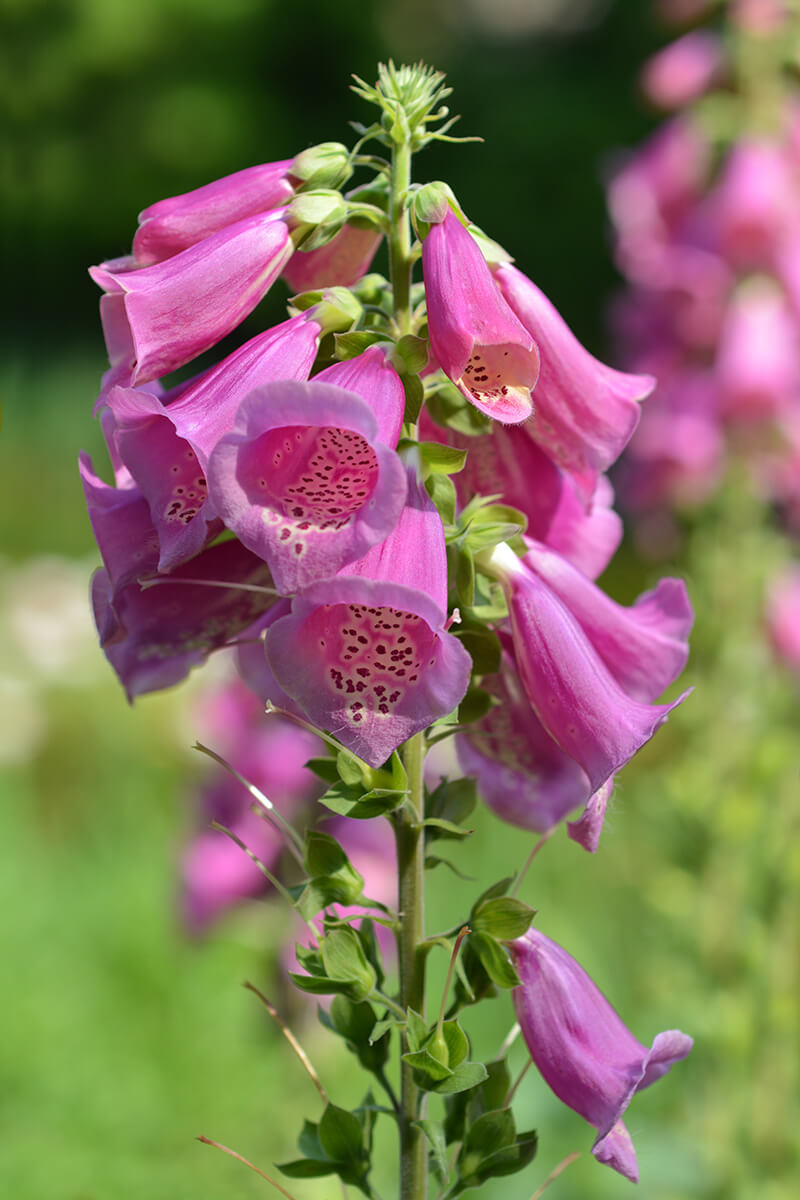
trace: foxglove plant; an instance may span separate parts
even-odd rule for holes
[[[173,685],[208,658],[233,646],[241,677],[257,698],[223,703],[216,759],[231,775],[203,804],[215,826],[197,835],[183,860],[184,914],[195,932],[267,879],[305,925],[290,978],[300,991],[326,998],[322,1022],[343,1040],[388,1099],[378,1106],[371,1091],[352,1114],[329,1100],[300,1137],[301,1157],[279,1167],[290,1179],[334,1175],[372,1198],[372,1129],[379,1116],[398,1126],[401,1200],[423,1200],[431,1171],[447,1198],[528,1165],[536,1151],[536,1134],[516,1130],[504,1061],[474,1062],[459,1012],[477,999],[512,988],[530,1052],[555,1092],[597,1126],[604,1161],[633,1178],[632,1152],[617,1122],[634,1089],[667,1068],[660,1049],[649,1058],[572,965],[550,978],[530,968],[530,948],[548,943],[530,930],[534,910],[509,893],[511,878],[488,887],[445,935],[428,935],[423,905],[425,873],[440,862],[436,840],[459,841],[479,793],[502,819],[546,836],[565,819],[572,840],[595,852],[616,775],[684,698],[659,700],[684,667],[692,612],[682,583],[667,579],[626,609],[595,584],[622,536],[605,472],[630,439],[653,378],[616,371],[588,354],[541,291],[468,219],[446,183],[412,183],[411,156],[434,140],[453,142],[442,75],[422,67],[387,66],[374,87],[357,79],[355,93],[379,110],[352,150],[328,142],[289,159],[253,167],[143,210],[130,257],[94,268],[110,362],[97,404],[114,474],[112,486],[81,459],[88,508],[104,564],[92,584],[100,643],[130,698]],[[168,377],[234,330],[281,275],[296,289],[286,321],[252,338],[188,381]],[[568,1003],[579,1013],[587,1046],[601,1048],[597,1086],[578,1087],[580,1055],[550,1071],[547,1048],[562,1044]],[[432,1018],[425,963],[434,946],[448,950],[451,970]],[[455,736],[464,776],[432,775],[427,752]],[[368,271],[381,242],[388,252],[389,278]],[[558,989],[575,994],[567,1004],[539,1002]],[[394,831],[395,862],[390,862],[380,832]],[[371,178],[345,194],[341,190],[359,170]],[[394,1042],[399,1043],[399,1086],[391,1080]],[[396,907],[384,889],[396,879]]]

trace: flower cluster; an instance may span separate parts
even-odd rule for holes
[[[316,789],[305,763],[313,730],[336,750],[319,772],[333,787],[324,802],[341,816],[394,815],[412,798],[405,767],[395,752],[433,731],[430,741],[456,734],[461,763],[498,816],[547,835],[577,809],[569,836],[594,852],[615,776],[685,697],[659,701],[685,665],[692,613],[683,583],[669,578],[625,608],[595,584],[622,536],[606,471],[629,442],[654,379],[613,370],[588,354],[541,291],[465,215],[446,184],[412,185],[406,153],[436,136],[427,123],[442,119],[440,78],[422,69],[387,69],[377,89],[355,88],[382,108],[381,122],[360,132],[394,149],[391,162],[328,142],[288,160],[253,167],[143,210],[130,256],[93,267],[110,364],[97,404],[115,479],[106,484],[84,455],[80,469],[103,564],[92,583],[95,618],[103,649],[131,698],[175,684],[212,653],[236,643],[241,675],[259,698],[255,706],[236,693],[226,699],[224,739],[241,775],[280,795],[285,818],[303,812]],[[330,907],[359,898],[364,881],[332,834],[311,833],[301,860],[311,876],[296,906],[306,919],[327,912],[319,945],[298,949],[299,987],[365,1002],[380,974],[351,928]],[[227,904],[260,888],[260,880],[216,835],[200,834],[184,858],[185,912],[191,927],[202,928]],[[634,1089],[667,1069],[661,1052],[636,1074],[623,1049],[625,1087],[598,1112],[542,1067],[554,1090],[598,1126],[603,1160],[632,1177],[633,1152],[617,1120]],[[286,318],[187,378],[172,376],[237,329],[281,276],[296,290]],[[237,799],[216,795],[205,803],[269,870],[281,849],[276,834]],[[416,1068],[436,1085],[453,1074],[439,1042],[433,1064],[409,1015],[404,1036]],[[428,793],[436,835],[455,828],[446,783]],[[257,727],[264,702],[304,726]],[[521,966],[523,1010],[547,978]],[[369,270],[384,238],[388,245],[390,280]],[[582,1073],[580,1045],[574,1044],[559,1068]],[[375,176],[347,194],[340,190],[359,167]],[[589,1006],[593,1024],[609,1024],[602,1005]],[[551,1031],[555,1038],[564,1016],[553,1007]],[[462,1059],[466,1035],[451,1032]]]

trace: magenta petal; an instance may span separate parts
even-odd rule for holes
[[[619,686],[633,699],[648,703],[656,699],[677,677],[685,667],[688,656],[688,636],[693,623],[693,614],[684,583],[677,579],[662,579],[654,590],[645,593],[629,608],[617,604],[563,557],[540,543],[527,539],[528,552],[523,561],[561,600],[580,625]]]
[[[122,588],[143,575],[156,573],[158,561],[158,539],[151,519],[148,503],[137,487],[114,487],[105,483],[93,471],[91,460],[87,454],[80,453],[79,468],[91,524],[108,576],[114,588]]]
[[[650,1051],[637,1040],[583,969],[561,947],[534,928],[509,946],[522,983],[513,993],[515,1009],[526,1044],[539,1071],[555,1095],[597,1129],[594,1152],[597,1158],[634,1180],[638,1177],[632,1143],[621,1119],[636,1091],[647,1085],[690,1052],[693,1039],[675,1030],[657,1036]]]
[[[177,433],[191,444],[203,465],[207,465],[209,455],[220,438],[232,430],[238,408],[247,394],[264,383],[282,380],[305,380],[312,368],[317,351],[320,326],[307,311],[280,324],[251,339],[192,382],[167,406],[166,414],[173,423]]]
[[[280,273],[293,250],[288,228],[280,213],[270,212],[241,220],[164,261],[136,270],[115,270],[103,265],[89,269],[92,277],[107,293],[101,301],[101,315],[112,367],[124,362],[132,368],[131,384],[164,376],[214,345],[250,313]]]
[[[243,543],[269,562],[277,589],[286,595],[334,574],[345,563],[361,557],[370,546],[384,538],[398,520],[406,495],[406,474],[399,457],[377,439],[377,421],[362,397],[328,383],[288,381],[266,385],[250,393],[240,407],[233,431],[219,441],[208,463],[209,492],[218,512]]]
[[[510,655],[503,656],[500,673],[482,679],[482,685],[498,702],[482,719],[470,725],[467,731],[457,737],[458,758],[464,772],[477,780],[480,795],[498,817],[514,825],[543,834],[561,822],[578,804],[585,802],[590,790],[587,776],[579,764],[562,751],[544,729],[523,690]]]
[[[162,200],[144,209],[139,215],[139,227],[133,240],[133,258],[137,266],[146,266],[168,258],[227,226],[247,217],[276,208],[293,195],[293,189],[286,176],[293,160],[285,160],[244,169],[183,194]]]
[[[358,281],[368,270],[382,239],[382,234],[373,228],[359,228],[346,224],[329,242],[316,250],[295,252],[284,269],[282,277],[296,293],[336,286],[349,287]]]
[[[588,509],[579,499],[574,488],[566,484],[561,490],[558,508],[552,519],[546,538],[540,539],[570,562],[588,578],[594,579],[605,570],[619,545],[623,534],[623,525],[619,514],[613,509],[614,491],[606,477],[600,475]]]
[[[315,375],[315,381],[330,383],[355,393],[367,401],[377,420],[379,440],[394,450],[400,437],[405,409],[405,394],[399,375],[388,360],[383,346],[373,345],[355,358],[336,363]]]
[[[505,299],[539,346],[541,370],[536,390],[533,416],[526,429],[548,452],[555,461],[574,476],[580,492],[585,499],[591,497],[598,477],[615,461],[633,434],[639,415],[638,401],[646,397],[655,386],[652,377],[629,375],[609,368],[591,356],[579,342],[553,306],[536,285],[510,264],[504,262],[495,269],[495,277]]]
[[[207,501],[207,488],[202,469],[192,448],[184,439],[178,437],[162,403],[154,395],[135,389],[113,388],[108,396],[109,411],[113,418],[115,443],[124,462],[148,502],[151,519],[157,533],[160,551],[158,570],[166,572],[198,553],[212,536],[221,531],[221,524]]]
[[[275,623],[267,634],[267,656],[277,681],[298,702],[313,724],[334,734],[343,744],[374,767],[381,765],[400,744],[455,708],[466,692],[472,661],[457,639],[443,630],[444,615],[425,594],[407,586],[355,577],[340,577],[317,584],[294,600],[291,615]]]
[[[515,656],[526,693],[543,725],[559,747],[585,769],[593,793],[646,743],[674,707],[684,699],[687,692],[670,704],[649,706],[632,699],[620,687],[585,632],[560,598],[533,572],[523,566],[509,550],[507,586]]]
[[[430,344],[435,359],[468,400],[489,416],[501,422],[513,424],[525,420],[532,411],[531,393],[539,373],[539,357],[534,339],[513,313],[495,285],[491,272],[476,242],[452,212],[448,212],[444,221],[431,227],[423,243],[422,255]]]
[[[112,589],[106,571],[97,572],[93,585],[95,617],[107,656],[123,684],[129,699],[144,693],[169,687],[183,679],[192,669],[250,625],[274,600],[274,595],[240,589],[237,584],[270,587],[271,580],[265,563],[234,541],[214,545],[168,576],[171,582],[142,589],[136,582]],[[230,582],[229,588],[181,583],[182,578]]]
[[[608,802],[613,790],[614,780],[612,776],[588,799],[584,811],[578,819],[567,823],[567,833],[570,839],[576,842],[590,853],[596,853],[603,827]]]

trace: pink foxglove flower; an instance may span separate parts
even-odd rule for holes
[[[334,578],[312,586],[294,600],[291,615],[275,622],[267,633],[267,657],[278,683],[296,700],[314,724],[333,733],[345,746],[374,766],[380,766],[398,745],[456,707],[466,691],[471,668],[471,658],[457,639],[446,631],[447,576],[443,527],[436,508],[410,472],[408,502],[393,532],[359,561],[348,565]]]
[[[131,700],[137,695],[169,687],[185,678],[192,668],[203,663],[212,652],[224,646],[248,627],[275,601],[275,595],[258,588],[270,589],[272,581],[265,563],[234,540],[213,545],[167,577],[170,581],[143,589],[136,581],[115,587],[106,569],[97,571],[92,582],[92,597],[95,619],[104,651]]]
[[[524,326],[536,340],[541,354],[541,368],[533,416],[525,429],[559,465],[572,474],[583,499],[591,498],[599,475],[613,463],[630,440],[639,418],[638,402],[648,396],[656,383],[651,377],[626,374],[603,365],[586,351],[542,292],[525,276],[510,264],[502,263],[495,270],[495,276],[504,297]]]
[[[138,267],[150,265],[168,258],[224,228],[245,218],[277,208],[294,194],[288,177],[293,160],[285,160],[244,169],[183,194],[161,200],[145,208],[139,215],[139,227],[134,237],[131,264]]]
[[[642,89],[649,100],[658,107],[667,111],[684,107],[702,95],[716,83],[723,60],[722,49],[719,38],[713,33],[703,30],[694,30],[675,41],[651,57],[645,64],[641,77]]]
[[[539,356],[533,337],[514,314],[498,291],[489,268],[477,244],[451,210],[442,223],[432,225],[423,243],[422,257],[431,350],[439,365],[467,399],[487,415],[503,423],[520,423],[532,412],[531,394],[539,374]]]
[[[772,584],[769,590],[766,610],[767,630],[774,650],[777,656],[787,667],[800,674],[800,567],[796,566],[785,570]]]
[[[786,415],[800,406],[800,340],[795,319],[779,286],[765,278],[750,279],[736,291],[731,299],[721,334],[715,367],[720,393],[720,405],[724,415],[743,422],[764,422]]]
[[[799,182],[797,168],[780,143],[767,140],[743,139],[734,145],[725,162],[720,179],[707,201],[709,224],[722,252],[736,267],[749,269],[768,268],[774,266],[779,248],[791,234],[796,225],[795,202]]]
[[[290,288],[297,293],[335,286],[352,286],[368,271],[383,235],[373,228],[361,228],[346,224],[329,242],[315,250],[307,251],[297,250],[283,270],[283,277]]]
[[[598,612],[598,625],[584,629],[585,612],[579,620],[546,580],[516,557],[508,547],[497,547],[491,561],[506,590],[517,666],[526,694],[547,733],[566,754],[580,764],[589,780],[589,794],[594,793],[647,742],[669,713],[688,693],[669,704],[652,705],[637,698],[646,686],[634,654],[627,650],[617,628],[617,614]],[[663,654],[656,644],[652,661],[662,670],[673,657],[672,649]],[[646,631],[634,613],[630,630],[637,644]],[[624,689],[633,686],[633,694]]]
[[[405,394],[401,380],[397,372],[388,360],[385,347],[378,344],[369,347],[354,358],[335,363],[316,374],[313,381],[333,384],[358,395],[368,403],[377,420],[379,441],[393,449],[397,446],[403,424],[405,405]]]
[[[481,796],[496,815],[508,823],[543,834],[560,824],[580,804],[590,805],[593,799],[587,775],[581,766],[560,748],[545,730],[526,696],[514,662],[510,635],[502,633],[503,654],[500,671],[483,679],[482,686],[497,702],[488,713],[457,738],[458,759],[464,772],[477,780]],[[607,800],[614,783],[610,781],[600,789],[602,805],[599,815],[595,805],[579,819],[592,826],[584,836],[582,824],[577,834],[570,829],[570,835],[593,853],[597,847]]]
[[[221,527],[215,509],[208,499],[206,469],[211,448],[231,429],[241,400],[258,385],[277,379],[305,379],[314,363],[320,327],[306,312],[254,338],[191,383],[182,386],[176,399],[160,398],[142,388],[113,387],[107,392],[109,440],[147,499],[160,544],[159,571],[169,571],[198,552]]]
[[[166,375],[208,349],[236,327],[253,310],[282,271],[293,250],[288,224],[279,210],[243,219],[164,261],[136,270],[112,261],[90,269],[91,276],[105,292],[99,307],[111,366],[127,373],[126,383],[137,384]]]
[[[558,468],[541,448],[520,428],[496,424],[488,436],[470,437],[437,427],[423,410],[420,425],[421,436],[429,440],[446,442],[468,452],[464,469],[453,477],[459,503],[463,507],[476,495],[501,495],[503,502],[520,510],[528,518],[527,534],[557,550],[593,579],[600,574],[608,564],[622,537],[622,521],[612,508],[613,490],[605,477],[600,478],[588,508],[579,498],[570,476]]]
[[[241,404],[232,432],[219,441],[208,462],[208,477],[211,500],[224,521],[246,546],[269,562],[277,589],[285,595],[332,575],[346,563],[361,557],[371,545],[382,540],[397,522],[406,496],[406,473],[398,456],[379,440],[377,419],[362,397],[333,384],[286,382],[268,384],[250,393]]]
[[[622,1119],[635,1093],[655,1082],[689,1054],[694,1041],[676,1029],[659,1033],[649,1049],[635,1038],[584,970],[561,947],[533,928],[509,947],[522,984],[513,991],[515,1011],[533,1061],[556,1096],[598,1130],[592,1154],[635,1183],[639,1177],[634,1145]]]

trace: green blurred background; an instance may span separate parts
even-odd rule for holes
[[[0,761],[2,769],[2,1037],[0,1041],[0,1193],[16,1200],[228,1200],[274,1194],[257,1175],[192,1139],[200,1132],[234,1147],[263,1167],[292,1156],[302,1117],[318,1113],[318,1097],[240,982],[251,977],[292,1013],[336,1103],[356,1101],[361,1087],[343,1054],[321,1037],[313,1012],[280,989],[272,964],[288,925],[278,904],[256,904],[231,916],[201,945],[186,943],[176,922],[176,861],[191,820],[190,788],[205,770],[192,754],[191,693],[201,682],[128,708],[94,641],[85,590],[96,556],[77,481],[76,451],[89,448],[104,471],[101,437],[90,413],[105,363],[95,292],[85,266],[126,251],[141,207],[252,163],[290,156],[309,143],[348,138],[347,121],[366,114],[346,88],[351,71],[372,80],[378,59],[427,60],[448,73],[463,131],[487,142],[426,152],[417,177],[447,178],[472,218],[511,251],[596,353],[604,354],[603,309],[614,286],[603,207],[602,174],[621,147],[635,144],[655,121],[635,99],[636,66],[663,38],[644,0],[310,0],[292,8],[275,0],[0,0],[5,122],[0,199],[6,312],[0,331],[5,501],[0,512]],[[687,576],[698,615],[690,673],[696,692],[621,778],[598,856],[591,858],[560,836],[541,854],[524,888],[544,930],[563,942],[595,977],[642,1040],[675,1025],[696,1036],[693,1055],[630,1110],[646,1198],[784,1199],[798,1188],[798,750],[796,685],[772,666],[760,629],[764,582],[788,554],[738,479],[688,529],[679,557],[657,571],[623,551],[606,583],[625,602],[667,570]],[[631,1185],[590,1159],[591,1130],[529,1073],[515,1101],[521,1125],[540,1128],[541,1152],[526,1174],[485,1187],[482,1196],[525,1200],[567,1152],[585,1152],[552,1187],[552,1197],[624,1197]],[[486,882],[521,865],[522,839],[483,813],[464,867]],[[476,887],[432,875],[430,929],[463,917]],[[480,1054],[492,1054],[512,1022],[506,996],[466,1019]],[[378,1184],[393,1195],[394,1145],[386,1134]],[[339,1195],[331,1181],[290,1187],[297,1199]],[[268,298],[256,322],[280,314],[281,296]]]

